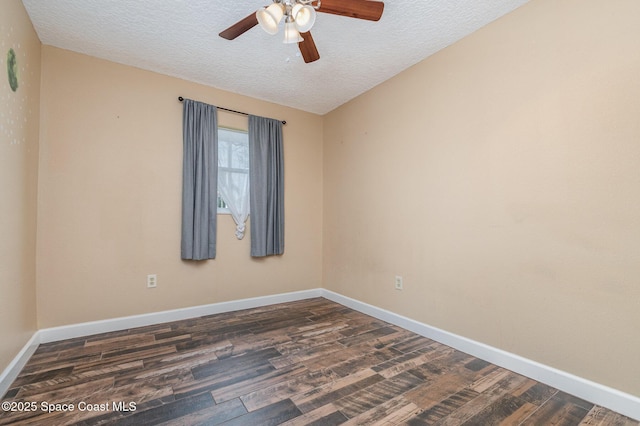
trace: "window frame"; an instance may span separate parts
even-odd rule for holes
[[[219,148],[220,135],[220,131],[226,131],[245,134],[246,138],[246,144],[248,149],[249,143],[248,130],[235,128],[227,126],[221,126],[219,125],[217,130],[218,134],[218,148]],[[217,193],[217,214],[230,215],[231,213],[229,209],[225,205],[224,201],[220,195],[216,187]],[[250,168],[245,169],[243,168],[223,167],[218,164],[218,169],[229,170],[235,172],[239,172],[244,173],[246,169],[246,174],[250,174]],[[220,150],[218,149],[218,157],[220,154]],[[231,164],[231,156],[228,163]],[[232,155],[231,151],[229,151],[229,155]]]

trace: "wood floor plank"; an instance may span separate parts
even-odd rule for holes
[[[164,421],[187,416],[192,413],[200,411],[204,409],[214,407],[215,404],[212,397],[209,393],[203,393],[194,395],[181,399],[150,409],[138,412],[132,415],[119,420],[118,424],[124,426],[132,425],[133,426],[155,424]]]
[[[274,426],[279,425],[302,414],[296,405],[291,400],[287,399],[248,413],[223,423],[221,424],[227,426],[240,426],[255,425]]]
[[[191,426],[198,425],[218,425],[247,413],[247,410],[239,399],[234,399],[212,406],[207,406],[202,409],[193,411],[181,417],[160,423],[163,426],[183,426],[187,425]]]
[[[0,424],[74,425],[141,424],[187,425],[327,425],[350,424],[383,425],[409,424],[467,425],[601,425],[640,426],[638,422],[424,337],[322,298],[309,299],[99,334],[40,345],[3,397],[2,402],[82,403],[106,409],[59,411],[0,411]]]
[[[32,384],[55,380],[56,377],[67,377],[73,371],[74,365],[70,365],[60,368],[56,368],[42,371],[31,374],[26,374],[18,376],[12,385],[17,387],[21,387],[30,384]]]
[[[298,350],[285,356],[282,356],[271,359],[271,364],[277,368],[281,368],[300,363],[317,358],[326,356],[332,353],[344,350],[344,347],[337,342],[331,342],[318,346],[314,346]]]
[[[272,373],[276,369],[270,365],[261,365],[249,368],[245,370],[238,370],[231,374],[227,375],[222,374],[213,376],[203,379],[195,379],[191,381],[186,381],[178,385],[173,387],[175,398],[181,398],[203,392],[209,392],[229,386],[233,384]]]
[[[567,402],[554,396],[537,410],[522,423],[523,426],[534,426],[544,424],[551,424],[560,426],[579,425],[583,419],[587,416],[589,411],[582,407]]]
[[[358,315],[358,313],[350,313],[345,315],[345,317],[349,323],[349,327],[340,331],[341,334],[346,337],[353,337],[382,328],[389,327],[390,325],[380,320],[367,316]]]
[[[320,332],[312,335],[303,337],[301,336],[294,336],[295,332],[290,333],[291,340],[280,344],[276,345],[277,349],[282,353],[283,357],[295,354],[301,351],[308,350],[329,344],[337,344],[343,350],[344,346],[337,343],[337,339],[341,337],[339,330],[335,330],[323,332],[320,329]]]
[[[348,396],[359,389],[363,389],[379,381],[384,380],[384,378],[373,371],[374,370],[367,369],[339,379],[306,392],[300,395],[296,395],[292,399],[301,410],[303,412],[307,412],[324,405],[330,402],[334,402],[344,397]]]
[[[308,325],[296,327],[298,331],[288,334],[292,341],[303,341],[316,338],[321,335],[332,334],[349,327],[349,323],[342,321],[335,321],[337,322],[327,321],[318,322],[314,321]]]
[[[144,359],[145,370],[149,371],[153,374],[157,374],[161,372],[171,371],[172,369],[189,368],[197,367],[219,359],[216,354],[222,349],[226,348],[226,345],[212,345],[201,348],[185,351],[181,351],[164,355],[157,357],[152,357]]]
[[[174,389],[192,382],[193,381],[193,377],[189,369],[183,369],[179,370],[173,370],[164,374],[155,374],[155,371],[151,370],[143,379],[138,379],[136,375],[115,376],[114,391],[117,391],[121,389],[129,389],[133,386],[145,384],[152,388],[151,393],[156,393],[152,390],[157,389],[165,390],[167,388],[171,388],[171,395],[175,395]],[[142,400],[147,400],[146,395],[139,399]]]
[[[491,425],[496,425],[501,423],[512,415],[527,403],[520,398],[510,395],[506,395],[484,408],[477,414],[472,417],[463,424],[469,426],[482,424]]]
[[[479,395],[476,391],[468,388],[463,388],[435,404],[424,410],[412,418],[407,423],[410,425],[434,424],[441,420],[445,419],[452,413]]]
[[[359,344],[359,343],[371,341],[383,336],[395,333],[396,331],[394,327],[388,326],[383,326],[363,333],[341,339],[338,343],[342,345],[347,347]]]
[[[396,326],[392,327],[393,332],[378,336],[374,339],[368,340],[364,340],[360,343],[356,343],[354,346],[365,348],[366,347],[378,350],[389,347],[395,347],[415,334]],[[397,349],[399,352],[403,352]],[[407,352],[411,351],[404,351]]]
[[[261,335],[245,334],[233,337],[229,337],[229,341],[232,343],[232,347],[229,353],[230,356],[235,356],[250,351],[256,351],[270,348],[274,348],[279,344],[287,342],[291,340],[289,336],[282,329],[280,332],[276,331],[261,334]]]
[[[277,318],[272,318],[259,321],[259,325],[249,328],[251,332],[258,335],[264,333],[288,327],[298,327],[302,324],[309,324],[310,322],[303,313],[290,313]]]
[[[445,356],[451,353],[451,348],[443,347],[436,349],[430,347],[426,347],[403,355],[390,360],[377,366],[372,367],[372,369],[385,378],[389,378],[408,370],[410,370],[437,359]]]
[[[392,347],[394,349],[404,353],[409,353],[427,346],[436,345],[441,345],[441,344],[431,339],[408,332],[405,339],[399,341],[393,344]]]
[[[224,378],[236,372],[241,373],[248,369],[270,365],[269,360],[280,356],[281,354],[274,348],[268,348],[257,351],[248,352],[221,360],[216,360],[204,365],[195,366],[192,370],[193,375],[196,380],[203,378],[219,377]]]
[[[104,399],[113,389],[114,377],[105,377],[89,382],[83,383],[70,387],[62,388],[29,396],[28,401],[37,402],[38,409],[35,411],[0,412],[0,424],[11,424],[15,422],[31,422],[43,424],[51,423],[49,424],[62,423],[61,418],[69,419],[70,423],[78,420],[79,416],[78,411],[64,411],[64,410],[48,412],[41,409],[42,403],[51,404],[77,404],[81,401],[92,403],[98,403]],[[26,400],[18,399],[23,402]]]
[[[589,412],[582,420],[579,426],[628,426],[637,425],[637,422],[619,414],[601,407],[595,406]]]
[[[524,400],[533,404],[539,406],[546,402],[559,391],[545,384],[536,382],[531,380],[529,381],[534,383],[525,392],[518,394],[514,393],[515,396],[520,396]]]
[[[384,348],[377,350],[372,350],[371,347],[358,345],[335,352],[307,360],[303,363],[311,370],[317,370],[329,368],[342,378],[354,372],[373,367],[380,363],[401,355],[401,352],[390,348]]]
[[[42,343],[38,347],[29,361],[33,360],[35,363],[41,356],[53,353],[56,354],[61,351],[68,348],[79,347],[83,347],[87,339],[86,337],[78,337],[55,342]]]
[[[295,382],[302,380],[309,379],[309,371],[303,365],[294,365],[286,368],[271,370],[261,376],[250,378],[246,380],[233,382],[226,386],[212,390],[211,392],[214,397],[214,400],[218,403],[243,396],[247,396],[261,389],[270,389],[269,392],[274,393],[272,386],[276,386],[290,382]],[[285,398],[278,398],[276,392],[276,400]]]
[[[342,424],[346,421],[346,417],[340,412],[336,412],[329,415],[308,423],[304,423],[305,425],[312,426],[332,426]]]
[[[344,425],[370,425],[374,424],[389,425],[396,425],[403,424],[421,410],[414,404],[408,401],[401,395],[396,397],[386,400],[368,410],[361,413],[345,422]]]
[[[108,357],[103,353],[100,358],[100,359],[89,362],[83,362],[79,361],[74,369],[74,371],[86,370],[96,368],[107,363],[116,363],[120,364],[132,361],[142,360],[154,357],[160,357],[169,354],[176,353],[178,349],[173,345],[169,345],[153,348],[149,348],[142,350],[133,351],[129,350],[125,350],[117,354],[110,352]]]
[[[475,424],[471,421],[476,415],[480,415],[484,409],[491,406],[503,398],[521,383],[528,379],[512,372],[508,372],[508,374],[500,378],[500,380],[490,387],[481,391],[480,388],[472,386],[470,389],[480,392],[478,396],[451,413],[447,418],[440,420],[438,424],[444,426],[449,426],[465,424]]]
[[[152,344],[155,342],[155,338],[154,334],[142,333],[138,334],[127,334],[115,337],[96,339],[90,339],[86,341],[84,347],[87,348],[97,348],[102,351],[106,351],[112,349],[117,349],[121,350],[130,347],[147,344]]]
[[[301,426],[314,425],[319,426],[324,425],[329,426],[341,424],[348,420],[333,404],[329,403],[292,419],[286,422],[282,423],[282,426]]]
[[[480,372],[474,372],[464,367],[474,357],[446,346],[448,350],[445,356],[435,358],[430,361],[419,366],[413,369],[412,373],[422,378],[426,381],[435,380],[444,375],[452,375],[454,371],[456,375],[466,378],[477,378],[487,374],[492,371],[498,368],[497,366],[488,367]]]
[[[472,391],[469,386],[476,376],[473,372],[459,365],[457,368],[452,368],[445,373],[426,375],[422,377],[423,383],[406,394],[407,399],[413,402],[418,406],[426,410],[435,406],[464,390]],[[473,391],[476,397],[478,392]],[[412,374],[417,373],[412,370]]]
[[[416,387],[421,383],[420,379],[406,372],[378,382],[364,388],[358,390],[334,402],[334,405],[349,418],[353,418],[365,412],[381,406],[386,402],[392,400],[397,396],[402,394]],[[407,405],[411,403],[403,399],[403,404]],[[387,412],[383,417],[389,414]],[[374,418],[369,415],[368,418]]]
[[[540,407],[528,402],[526,402],[507,417],[501,420],[498,424],[501,426],[515,426],[519,425],[526,419],[534,412]]]
[[[252,411],[274,403],[281,399],[289,399],[297,395],[331,382],[336,378],[330,370],[312,372],[307,371],[303,374],[292,376],[289,380],[279,382],[256,390],[246,389],[249,391],[240,397],[248,410]]]
[[[140,371],[143,367],[143,361],[133,361],[128,363],[106,366],[74,374],[70,372],[68,374],[46,380],[34,380],[30,383],[20,387],[20,391],[15,395],[19,398],[27,398],[31,396],[53,391],[59,389],[77,386],[80,384],[90,382],[102,377],[107,377],[116,374],[121,374],[130,371]]]

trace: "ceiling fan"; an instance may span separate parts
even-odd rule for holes
[[[317,48],[311,35],[310,30],[315,21],[316,11],[360,19],[377,21],[381,18],[385,4],[381,1],[369,0],[273,0],[272,4],[259,9],[218,34],[219,36],[228,40],[232,40],[259,24],[268,34],[277,34],[279,24],[284,18],[284,43],[297,43],[305,63],[314,62],[320,58]]]

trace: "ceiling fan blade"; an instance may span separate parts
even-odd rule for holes
[[[300,51],[305,62],[306,63],[314,62],[320,58],[320,56],[310,32],[301,33],[302,41],[298,43]]]
[[[219,33],[219,36],[228,40],[232,40],[241,35],[252,28],[258,24],[256,14],[255,12],[231,26],[223,31]]]
[[[318,11],[321,12],[333,14],[366,20],[377,21],[381,18],[384,8],[384,3],[380,1],[366,0],[321,0]]]

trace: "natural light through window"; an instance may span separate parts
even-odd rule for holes
[[[245,179],[248,183],[249,166],[248,135],[246,131],[232,129],[220,127],[218,131],[218,213],[230,213],[228,205],[221,193],[221,186],[228,186],[227,183],[234,184],[242,184]]]
[[[236,236],[241,239],[244,234],[244,224],[249,213],[249,154],[248,133],[244,131],[226,128],[219,128],[218,133],[218,213],[227,213],[232,215],[237,225]]]

